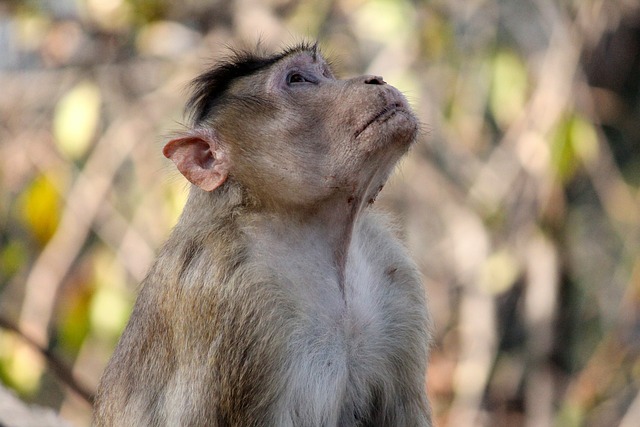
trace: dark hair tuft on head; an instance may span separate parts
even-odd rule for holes
[[[311,52],[315,61],[319,51],[318,43],[303,42],[285,49],[281,53],[273,55],[266,55],[246,50],[232,50],[231,55],[220,63],[197,77],[191,82],[191,96],[187,102],[185,110],[193,126],[197,125],[203,122],[210,114],[215,107],[223,98],[225,93],[235,79],[251,75],[274,64],[287,56],[301,52]]]

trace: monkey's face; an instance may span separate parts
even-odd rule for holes
[[[384,183],[395,164],[415,139],[418,128],[417,120],[403,95],[378,76],[363,76],[345,80],[336,79],[327,63],[320,55],[313,52],[301,52],[283,58],[267,69],[236,82],[229,90],[230,106],[219,114],[216,127],[229,149],[232,165],[231,172],[259,196],[264,195],[281,203],[312,204],[339,194],[368,200]]]

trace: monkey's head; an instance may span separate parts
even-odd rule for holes
[[[239,183],[261,204],[291,208],[310,206],[328,199],[369,200],[376,195],[396,163],[416,138],[418,123],[403,95],[379,76],[361,76],[346,80],[336,79],[329,65],[314,46],[304,44],[272,56],[263,56],[247,53],[236,53],[234,57],[199,76],[193,81],[193,94],[187,106],[192,118],[192,127],[182,135],[168,142],[163,151],[189,181],[206,191],[213,192],[227,180]]]

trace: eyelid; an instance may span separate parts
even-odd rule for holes
[[[286,82],[288,85],[295,84],[301,84],[308,83],[317,84],[318,80],[315,78],[309,76],[310,73],[305,72],[298,70],[293,70],[286,74]],[[291,82],[291,78],[296,75],[298,75],[302,77],[305,81],[303,82]]]

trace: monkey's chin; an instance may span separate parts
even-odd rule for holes
[[[392,111],[386,112],[372,121],[357,135],[356,140],[369,145],[373,150],[389,148],[392,146],[406,150],[416,140],[418,132],[418,125],[417,120],[411,111],[401,108],[397,108]]]

